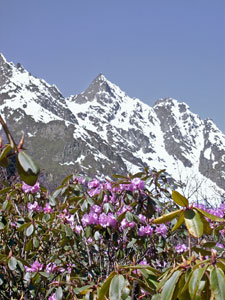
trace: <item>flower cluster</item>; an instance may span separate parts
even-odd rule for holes
[[[182,253],[187,251],[187,246],[184,244],[178,244],[175,248],[177,253]]]
[[[39,263],[37,259],[31,266],[32,267],[29,267],[25,266],[25,270],[28,272],[37,272],[42,270],[43,268],[43,264]]]
[[[53,211],[53,210],[50,205],[49,203],[46,203],[44,207],[43,209],[43,207],[39,205],[37,201],[34,201],[34,203],[29,203],[28,202],[27,207],[29,211],[34,211],[40,213],[38,212],[44,211],[45,214],[50,213],[54,212]]]
[[[38,181],[34,186],[31,186],[23,182],[22,189],[25,194],[30,193],[34,194],[38,192],[39,192],[40,188],[40,185]]]

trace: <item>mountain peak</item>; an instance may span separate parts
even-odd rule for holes
[[[106,77],[103,75],[104,74],[100,72],[97,76],[93,81],[107,81]]]
[[[0,63],[3,62],[4,62],[5,64],[6,60],[3,54],[1,52],[0,54]]]

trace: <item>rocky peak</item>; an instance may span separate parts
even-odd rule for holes
[[[0,53],[0,64],[5,63],[6,63],[6,60],[2,53]]]
[[[46,82],[31,75],[26,70],[22,71],[20,65],[16,67],[11,63],[7,63],[2,55],[0,61],[0,112],[8,121],[10,126],[20,137],[22,129],[26,128],[28,149],[34,149],[34,157],[40,164],[41,168],[49,168],[47,172],[52,175],[56,182],[67,173],[71,173],[75,170],[91,175],[97,175],[118,173],[125,174],[138,172],[146,166],[159,170],[164,169],[174,178],[186,182],[186,179],[194,175],[198,181],[203,182],[203,192],[209,197],[209,184],[217,188],[225,188],[225,137],[210,120],[204,121],[197,115],[191,112],[186,104],[170,98],[159,99],[152,108],[137,99],[133,99],[128,96],[116,85],[112,83],[101,73],[93,80],[88,88],[81,94],[65,99],[56,87],[50,85]],[[10,78],[9,72],[13,73]]]

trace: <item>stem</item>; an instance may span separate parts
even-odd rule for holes
[[[93,266],[92,265],[92,261],[90,253],[88,246],[87,239],[85,235],[85,234],[82,223],[80,221],[78,213],[76,211],[76,217],[78,221],[78,224],[81,224],[82,228],[82,230],[81,230],[83,234],[84,239],[86,247],[86,249],[88,257],[89,267]]]
[[[0,116],[0,122],[6,135],[11,146],[15,151],[17,154],[18,152],[17,146],[6,124],[1,115]]]
[[[189,232],[188,239],[188,246],[189,252],[189,256],[190,258],[192,254],[191,251],[191,236]]]

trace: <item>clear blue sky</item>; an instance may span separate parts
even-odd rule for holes
[[[111,81],[117,84],[131,97],[137,97],[152,106],[157,98],[171,97],[187,103],[193,112],[197,113],[203,118],[212,118],[219,128],[225,131],[225,0],[219,0],[98,0],[0,0],[0,50],[9,61],[19,62],[35,76],[43,78],[48,82],[57,86],[65,96],[78,93],[86,89],[90,82],[101,72]]]

